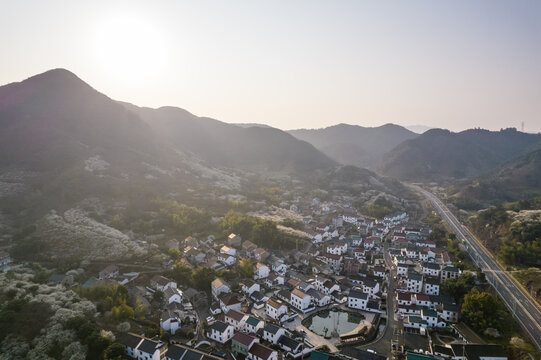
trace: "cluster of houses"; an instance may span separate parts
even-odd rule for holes
[[[403,320],[404,327],[421,329],[432,328],[444,328],[458,321],[459,310],[454,298],[440,295],[440,287],[445,280],[461,276],[461,270],[453,266],[449,255],[446,250],[438,248],[435,243],[429,240],[425,231],[420,228],[410,227],[404,227],[394,230],[391,239],[393,247],[388,250],[397,273],[398,286],[395,293],[397,315]]]
[[[206,319],[207,326],[203,335],[210,341],[230,345],[232,352],[254,360],[277,360],[279,348],[286,356],[295,358],[304,356],[313,350],[313,346],[304,339],[288,331],[285,323],[300,315],[337,306],[365,312],[383,313],[391,274],[383,252],[385,239],[391,240],[389,252],[392,264],[396,269],[398,286],[391,296],[396,302],[396,316],[403,320],[404,327],[423,329],[437,327],[447,327],[458,320],[458,308],[452,299],[440,295],[440,284],[447,279],[461,276],[460,270],[452,266],[449,254],[427,238],[431,229],[404,225],[408,220],[407,213],[399,212],[385,216],[383,220],[367,220],[350,209],[335,210],[334,205],[313,199],[309,210],[323,215],[324,223],[314,223],[311,217],[302,218],[311,245],[302,252],[297,249],[270,251],[242,238],[240,234],[230,234],[224,243],[216,243],[212,237],[202,240],[190,236],[182,241],[172,240],[166,244],[169,249],[178,249],[184,261],[193,265],[213,268],[217,270],[233,268],[243,258],[254,259],[253,276],[234,280],[232,285],[220,277],[211,282],[210,316]],[[200,321],[190,302],[184,299],[183,293],[171,279],[156,274],[146,286],[131,286],[130,292],[144,303],[150,294],[160,290],[164,295],[160,318],[160,327],[174,335],[184,322]],[[167,359],[182,359],[186,356],[197,357],[199,353],[188,355],[191,350],[181,346],[166,346],[158,341],[130,333],[130,344],[125,344],[130,356],[140,358],[138,354],[146,349]],[[125,274],[119,274],[118,267],[111,265],[102,270],[97,281],[131,281]],[[291,207],[292,211],[301,212],[299,208]]]

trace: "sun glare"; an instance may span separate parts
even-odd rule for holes
[[[97,59],[101,67],[113,77],[126,82],[139,82],[151,79],[160,75],[167,61],[166,47],[164,35],[157,26],[143,16],[129,14],[122,14],[102,19],[97,25],[94,39]]]

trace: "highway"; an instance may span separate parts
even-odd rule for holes
[[[469,230],[461,224],[458,220],[440,200],[433,194],[415,185],[409,185],[416,191],[424,195],[434,206],[442,217],[456,234],[458,239],[463,241],[471,258],[482,270],[485,274],[487,279],[493,286],[513,315],[530,337],[538,350],[541,350],[541,312],[539,307],[535,301],[500,265],[491,255],[489,251],[477,240]]]

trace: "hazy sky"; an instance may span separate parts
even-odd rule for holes
[[[541,1],[470,1],[337,1],[293,0],[253,1],[165,1],[54,1],[0,0],[0,84],[17,81],[52,68],[66,67],[97,89],[113,98],[151,107],[170,105],[182,107],[198,115],[213,117],[226,122],[259,122],[284,129],[322,127],[342,122],[367,126],[375,126],[390,122],[406,125],[420,124],[457,130],[474,127],[494,129],[519,125],[524,120],[527,131],[541,131]]]

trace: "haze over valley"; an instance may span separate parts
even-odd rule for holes
[[[541,358],[541,70],[541,6],[534,2],[479,1],[343,2],[304,1],[290,2],[95,1],[86,3],[58,0],[5,4],[0,16],[0,166],[0,359],[93,360],[151,359],[156,360],[516,360]]]

